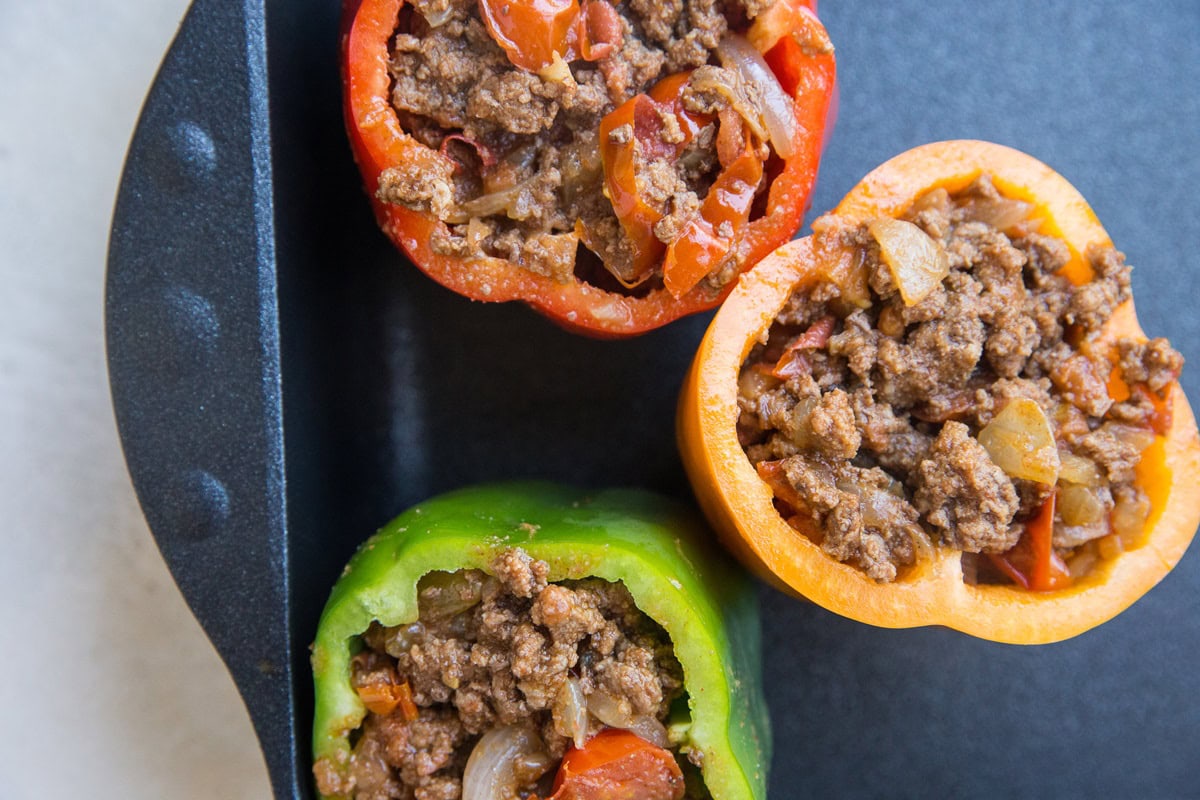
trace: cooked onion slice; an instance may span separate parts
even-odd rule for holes
[[[1152,430],[1109,421],[1104,423],[1101,427],[1112,434],[1117,439],[1131,446],[1140,453],[1152,445],[1155,439],[1155,434]]]
[[[641,716],[634,719],[626,729],[640,738],[664,749],[669,746],[668,734],[665,726],[655,718],[651,716]]]
[[[532,194],[537,178],[534,176],[503,190],[487,193],[460,204],[455,209],[441,215],[443,221],[457,224],[466,223],[471,219],[503,214],[510,219],[519,221],[527,219],[534,213],[536,202]]]
[[[420,12],[430,28],[436,28],[440,27],[448,22],[453,18],[455,10],[453,4],[447,3],[444,7],[436,9],[427,7],[422,8]]]
[[[1139,491],[1125,493],[1117,498],[1111,514],[1111,522],[1113,531],[1120,539],[1125,549],[1132,549],[1139,544],[1144,530],[1145,524],[1151,509],[1147,496]]]
[[[627,698],[619,698],[601,689],[589,695],[587,703],[588,711],[602,723],[610,727],[627,730],[659,747],[667,747],[667,730],[655,717],[635,714]]]
[[[989,198],[970,198],[964,204],[965,214],[970,218],[984,223],[1005,232],[1016,228],[1031,218],[1034,208],[1031,203],[1005,197]]]
[[[1058,480],[1080,486],[1093,487],[1100,486],[1104,480],[1096,463],[1091,459],[1066,452],[1060,452],[1061,467]]]
[[[511,800],[520,786],[533,782],[552,767],[553,763],[540,738],[530,727],[522,725],[510,725],[491,730],[482,737],[469,756],[463,776],[462,800]]]
[[[556,696],[553,707],[553,715],[555,728],[558,733],[571,739],[577,748],[582,748],[586,742],[588,733],[588,711],[586,698],[578,678],[572,676],[565,681]]]
[[[871,222],[868,227],[869,233],[879,244],[883,260],[888,268],[906,306],[912,306],[920,302],[932,292],[949,273],[949,261],[943,248],[915,224],[902,220],[883,217]]]
[[[1102,521],[1108,512],[1108,506],[1098,490],[1076,485],[1068,485],[1059,489],[1057,501],[1058,512],[1064,524],[1070,526],[1078,526],[1091,525]]]
[[[978,440],[988,452],[993,462],[1011,477],[1025,479],[1052,486],[1057,481],[1061,464],[1050,422],[1038,404],[1030,398],[1015,398],[1008,403],[978,435]]]
[[[735,109],[745,117],[754,128],[764,127],[775,152],[782,158],[789,158],[795,153],[798,127],[792,100],[783,89],[778,80],[759,52],[743,36],[730,32],[722,37],[717,47],[717,54],[722,66],[739,74],[745,88],[741,95],[756,102],[739,107],[735,103]],[[751,114],[758,116],[758,120],[751,119]]]
[[[418,605],[421,618],[425,620],[435,620],[453,617],[477,605],[481,598],[481,585],[459,572],[451,573],[436,571],[427,574],[420,580],[418,590]]]

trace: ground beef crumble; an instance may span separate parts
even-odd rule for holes
[[[950,274],[914,305],[905,304],[869,227],[828,216],[813,224],[818,239],[857,250],[867,268],[870,307],[859,308],[830,283],[791,296],[766,337],[749,355],[740,374],[738,436],[750,459],[775,490],[776,502],[786,519],[835,558],[857,566],[877,581],[893,581],[913,562],[926,540],[970,554],[1001,554],[1017,544],[1025,525],[1057,490],[1053,542],[1058,554],[1083,568],[1096,559],[1098,541],[1118,534],[1127,545],[1149,513],[1146,497],[1132,481],[1143,450],[1168,421],[1163,412],[1165,393],[1180,374],[1184,359],[1164,340],[1118,339],[1113,360],[1090,344],[1130,292],[1129,268],[1114,248],[1095,248],[1084,254],[1094,279],[1076,287],[1061,272],[1072,256],[1065,243],[1042,233],[1029,205],[1002,197],[985,174],[956,196],[938,188],[918,200],[905,216],[946,255]],[[975,436],[1015,399],[1033,401],[1049,422],[1063,467],[1056,487],[1005,473]],[[977,558],[963,573],[968,580],[1005,580]],[[1113,366],[1130,391],[1127,399],[1115,402],[1107,389]]]
[[[467,259],[492,255],[564,283],[585,267],[576,265],[579,239],[608,269],[586,276],[608,290],[625,291],[661,285],[661,276],[635,263],[635,252],[604,192],[598,135],[602,117],[667,76],[700,68],[709,84],[736,85],[734,73],[709,63],[722,36],[734,26],[743,29],[768,4],[758,0],[636,0],[612,5],[612,24],[620,28],[618,45],[601,61],[573,61],[566,81],[516,68],[488,32],[474,0],[425,0],[403,10],[390,52],[391,100],[405,130],[426,146],[450,156],[435,168],[399,166],[383,170],[376,193],[380,200],[432,214],[442,220],[431,243],[436,252]],[[681,154],[636,143],[635,167],[644,200],[663,214],[652,233],[664,243],[672,241],[697,212],[718,172],[715,119],[698,132]],[[728,281],[740,270],[738,247],[709,273],[707,282],[716,287]],[[665,119],[659,138],[668,146],[683,141],[675,119]],[[730,103],[724,96],[705,96],[706,109],[714,115]],[[632,131],[616,130],[614,136],[631,137]]]
[[[352,683],[357,688],[408,682],[417,714],[406,716],[402,708],[384,716],[370,711],[357,733],[348,771],[319,760],[313,771],[322,794],[351,796],[359,800],[458,800],[467,757],[482,734],[501,725],[526,724],[538,733],[551,759],[560,759],[570,743],[569,728],[556,701],[568,680],[576,681],[590,701],[599,698],[625,717],[664,721],[673,702],[682,695],[682,673],[666,633],[637,608],[623,584],[596,579],[547,583],[548,566],[519,549],[509,549],[493,560],[488,573],[478,570],[428,574],[418,586],[420,620],[391,628],[374,622],[362,637],[364,648],[352,661]],[[590,732],[604,727],[595,716],[589,716]],[[544,788],[535,782],[523,788],[523,795]]]

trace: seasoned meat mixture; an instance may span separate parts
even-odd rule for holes
[[[666,747],[665,721],[672,702],[682,696],[682,674],[665,631],[637,609],[623,584],[594,579],[547,584],[547,565],[514,548],[496,559],[488,573],[477,570],[427,574],[418,586],[419,620],[392,628],[374,623],[363,637],[363,650],[354,658],[352,682],[369,709],[354,746],[348,780],[340,778],[332,765],[317,763],[314,770],[321,793],[365,800],[456,800],[462,796],[464,768],[483,735],[505,726],[520,726],[539,744],[518,796],[549,796],[545,784],[574,738],[581,742],[604,726],[623,727]]]
[[[599,37],[599,52],[536,71],[516,66],[492,34],[476,0],[416,0],[403,9],[391,52],[392,102],[405,129],[419,141],[447,156],[434,171],[407,165],[383,171],[377,193],[382,201],[433,214],[445,222],[432,241],[435,251],[469,259],[495,255],[562,282],[576,276],[613,291],[641,291],[661,285],[661,276],[647,266],[649,246],[631,241],[604,190],[603,145],[632,145],[636,190],[655,222],[652,235],[664,245],[674,240],[697,211],[721,169],[716,132],[725,123],[728,142],[748,138],[764,161],[770,153],[767,144],[743,132],[742,118],[725,110],[754,104],[755,91],[733,70],[715,64],[718,45],[734,29],[743,30],[767,4],[750,0],[676,0],[672,2],[587,0],[582,5],[593,37]],[[636,124],[616,125],[601,142],[601,120],[620,105],[675,74],[685,76],[671,114],[666,105],[636,116]],[[726,284],[738,270],[734,251],[707,276],[710,285]],[[680,114],[691,114],[699,129],[683,131]],[[591,255],[576,257],[581,242]]]
[[[1076,286],[1061,273],[1071,256],[1064,242],[1042,234],[1030,205],[1001,196],[986,175],[954,197],[941,188],[922,197],[903,219],[853,225],[830,215],[814,224],[821,246],[850,247],[863,259],[868,285],[855,292],[826,283],[792,296],[763,341],[750,353],[740,376],[738,435],[753,465],[774,490],[777,505],[796,528],[815,540],[830,556],[857,566],[878,582],[892,581],[934,544],[988,557],[964,556],[965,579],[983,582],[1007,581],[1003,555],[1015,549],[1033,519],[1054,499],[1052,540],[1055,553],[1072,575],[1138,541],[1150,506],[1133,478],[1141,454],[1170,423],[1165,393],[1181,372],[1183,359],[1165,340],[1119,339],[1115,355],[1094,345],[1098,332],[1130,293],[1129,269],[1121,253],[1107,247],[1085,253],[1094,277]],[[1128,390],[1109,393],[1110,372]]]

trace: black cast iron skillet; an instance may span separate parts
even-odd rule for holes
[[[113,397],[127,462],[150,527],[184,595],[229,667],[249,708],[278,797],[312,797],[307,750],[312,706],[307,651],[324,598],[354,546],[393,514],[434,493],[481,480],[542,476],[587,485],[640,485],[687,497],[672,435],[675,394],[707,318],[693,318],[631,342],[601,343],[570,336],[520,307],[473,304],[436,286],[405,263],[376,229],[341,129],[336,56],[339,7],[334,0],[196,0],[160,70],[131,146],[113,223],[107,293],[107,338]],[[765,590],[766,678],[777,733],[771,797],[1195,796],[1200,718],[1199,561],[1193,554],[1158,588],[1116,621],[1068,643],[1033,649],[993,645],[944,630],[888,631],[868,628]],[[909,146],[942,138],[989,138],[1032,152],[1076,182],[1133,264],[1141,318],[1152,335],[1168,335],[1192,362],[1182,381],[1194,400],[1198,385],[1195,243],[1200,240],[1194,131],[1200,130],[1200,67],[1193,43],[1200,7],[1190,4],[992,2],[825,2],[821,9],[839,52],[841,109],[813,206],[828,209],[867,169]]]

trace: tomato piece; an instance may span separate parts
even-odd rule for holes
[[[417,718],[419,711],[415,704],[410,685],[406,680],[400,683],[375,683],[355,688],[357,693],[368,710],[375,714],[383,716],[389,715],[399,708],[403,717],[407,722]]]
[[[624,232],[632,244],[634,256],[631,269],[623,274],[613,273],[624,285],[632,287],[645,280],[659,263],[667,246],[654,235],[654,226],[665,216],[664,209],[646,203],[638,185],[637,170],[639,160],[675,159],[708,121],[707,117],[686,111],[682,104],[682,93],[691,73],[680,73],[663,79],[647,93],[635,96],[604,117],[599,130],[601,156],[604,168],[605,190]],[[681,140],[673,142],[664,141],[662,134],[667,118],[675,117]],[[615,142],[612,133],[628,124],[631,134]]]
[[[668,248],[663,265],[664,285],[673,296],[679,297],[691,290],[706,275],[718,266],[741,240],[763,173],[763,162],[748,143],[744,152],[720,173],[702,203],[700,213],[692,218]]]
[[[492,39],[500,45],[514,66],[532,72],[541,72],[558,61],[565,63],[580,58],[590,61],[603,60],[619,47],[623,39],[623,29],[620,16],[607,0],[587,0],[582,6],[578,0],[478,0],[480,14]]]
[[[681,770],[671,753],[625,730],[610,728],[595,735],[581,748],[571,748],[564,757],[555,779],[553,795],[547,800],[679,800],[684,796],[685,786]]]
[[[781,460],[774,461],[762,461],[755,465],[755,469],[760,478],[771,488],[774,497],[791,507],[795,511],[805,510],[808,506],[798,492],[788,479]]]
[[[528,71],[537,72],[553,64],[557,57],[567,62],[577,57],[578,32],[581,10],[578,0],[479,0],[478,5],[481,16],[490,35],[504,51],[513,65]]]
[[[717,140],[722,169],[697,213],[685,225],[668,247],[655,236],[654,227],[665,215],[665,209],[646,203],[637,183],[638,160],[676,160],[705,124],[712,123],[712,116],[686,111],[681,98],[691,73],[681,73],[664,78],[646,94],[636,96],[605,117],[600,126],[601,152],[605,175],[605,189],[624,232],[633,245],[634,257],[630,274],[616,276],[627,286],[633,286],[645,280],[661,260],[665,287],[673,297],[681,297],[697,285],[702,278],[718,266],[741,241],[763,174],[763,163],[743,129],[743,122],[734,114],[721,114]],[[673,117],[679,132],[669,142],[662,136],[666,122]],[[633,133],[614,142],[611,132],[629,124]],[[732,151],[735,142],[741,151],[735,156]]]
[[[614,271],[614,275],[626,286],[634,286],[645,280],[656,265],[665,247],[654,235],[653,227],[663,216],[662,210],[653,207],[644,200],[637,187],[637,131],[646,126],[646,120],[655,115],[653,102],[645,95],[637,95],[603,118],[600,127],[601,156],[603,164],[605,193],[612,205],[623,231],[632,245],[633,261],[629,271]],[[626,125],[633,127],[634,135],[626,141],[613,141],[612,132]]]
[[[606,0],[586,0],[582,8],[580,32],[580,56],[589,61],[598,61],[608,57],[614,50],[619,48],[623,40],[624,32],[620,16]]]
[[[836,324],[836,318],[832,316],[825,316],[815,322],[803,333],[790,342],[773,367],[768,368],[766,373],[785,381],[794,376],[804,374],[811,374],[811,365],[803,351],[821,349],[828,343]]]
[[[1055,552],[1052,545],[1053,526],[1056,503],[1056,494],[1052,494],[1033,518],[1026,523],[1025,529],[1015,546],[1003,554],[988,554],[994,565],[1023,588],[1034,591],[1048,591],[1065,588],[1071,585],[1072,579],[1067,566]]]

